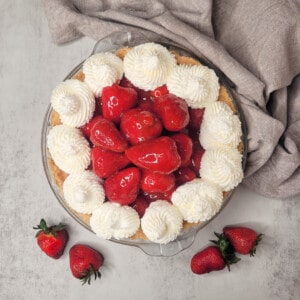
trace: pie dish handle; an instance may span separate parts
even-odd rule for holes
[[[197,230],[193,228],[191,228],[185,233],[184,233],[177,237],[177,239],[173,241],[166,244],[150,243],[138,243],[135,245],[148,255],[152,256],[156,256],[167,257],[173,256],[190,247],[193,243],[195,239],[196,233],[197,235]]]

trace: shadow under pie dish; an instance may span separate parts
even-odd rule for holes
[[[98,42],[91,56],[76,67],[52,92],[50,105],[45,118],[42,135],[43,163],[50,186],[61,204],[79,223],[103,238],[128,245],[137,246],[150,255],[174,255],[192,244],[196,233],[219,213],[228,201],[232,192],[243,178],[243,169],[245,162],[245,127],[241,113],[221,73],[178,46],[166,41],[149,41],[139,34],[126,32],[112,35]],[[113,124],[113,139],[120,134],[125,141],[120,148],[110,148],[103,144],[103,127]],[[117,102],[119,87],[135,91],[136,99],[126,100],[119,110]],[[105,170],[108,160],[121,161],[116,170]],[[135,120],[142,115],[143,121],[141,132],[137,129],[137,122],[130,122],[130,116]],[[149,124],[154,121],[162,127],[149,135]],[[143,213],[136,203],[138,197],[143,199],[143,210],[148,206]],[[121,182],[125,182],[124,195],[119,195]],[[118,194],[114,193],[113,186],[118,182]],[[135,126],[132,130],[136,135],[130,133],[130,126]],[[152,157],[150,161],[141,158]],[[133,183],[127,178],[134,177]],[[147,130],[143,137],[143,129]],[[153,165],[153,157],[157,163]],[[155,189],[152,193],[151,186]]]

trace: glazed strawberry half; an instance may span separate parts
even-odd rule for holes
[[[37,235],[36,233],[37,242],[42,251],[48,256],[54,259],[57,259],[61,257],[63,253],[67,243],[68,239],[68,233],[66,229],[65,230],[65,225],[61,223],[57,225],[49,226],[48,228],[46,221],[43,219],[41,219],[40,224],[32,228],[38,230]]]
[[[95,280],[101,277],[101,274],[98,269],[102,266],[103,262],[103,257],[101,253],[94,249],[89,246],[82,244],[75,244],[69,251],[69,256],[70,268],[72,273],[74,277],[80,279],[84,285],[86,283],[90,284],[93,276]]]

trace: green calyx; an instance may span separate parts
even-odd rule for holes
[[[90,286],[91,280],[91,279],[94,275],[94,280],[98,279],[96,278],[101,278],[101,272],[100,274],[99,270],[95,270],[91,263],[88,270],[82,274],[82,276],[80,280],[82,281],[82,285],[86,284],[87,282]]]
[[[240,261],[240,257],[239,259],[235,254],[235,251],[233,247],[229,241],[224,234],[220,234],[215,232],[214,233],[218,239],[219,240],[211,240],[211,242],[215,244],[219,249],[221,253],[223,259],[229,271],[230,271],[230,265],[231,265]]]
[[[40,224],[35,227],[32,228],[39,231],[36,234],[36,238],[40,233],[49,234],[53,234],[51,235],[56,236],[56,233],[60,231],[65,228],[65,225],[61,223],[60,223],[57,225],[55,225],[48,227],[46,221],[43,219],[41,219]]]
[[[256,252],[256,247],[262,239],[263,234],[259,234],[257,237],[257,238],[253,246],[253,247],[250,252],[250,256],[254,256]]]

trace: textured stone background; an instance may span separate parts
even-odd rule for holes
[[[0,141],[0,239],[0,299],[89,299],[220,299],[272,299],[277,300],[300,299],[300,239],[299,235],[300,221],[300,196],[287,200],[276,200],[261,197],[243,187],[239,187],[229,203],[221,214],[198,234],[195,242],[190,248],[175,256],[167,258],[149,257],[137,248],[120,245],[99,239],[76,223],[60,206],[49,187],[42,166],[40,146],[41,127],[51,91],[64,77],[69,71],[90,53],[95,41],[85,38],[61,47],[51,44],[46,20],[39,0],[25,1],[8,1],[0,0],[1,7],[0,30]],[[213,231],[221,231],[222,227],[228,224],[243,224],[252,226],[265,235],[255,258],[245,257],[239,265],[233,266],[231,273],[225,270],[202,276],[192,274],[189,267],[191,257],[199,250],[206,246],[213,237]],[[88,243],[101,251],[105,257],[105,263],[102,269],[102,279],[89,286],[83,286],[70,275],[68,263],[68,250],[76,242]],[[50,259],[40,252],[35,242],[32,227],[38,224],[42,216],[52,223],[62,221],[68,224],[71,237],[65,253],[61,259],[56,261]]]

